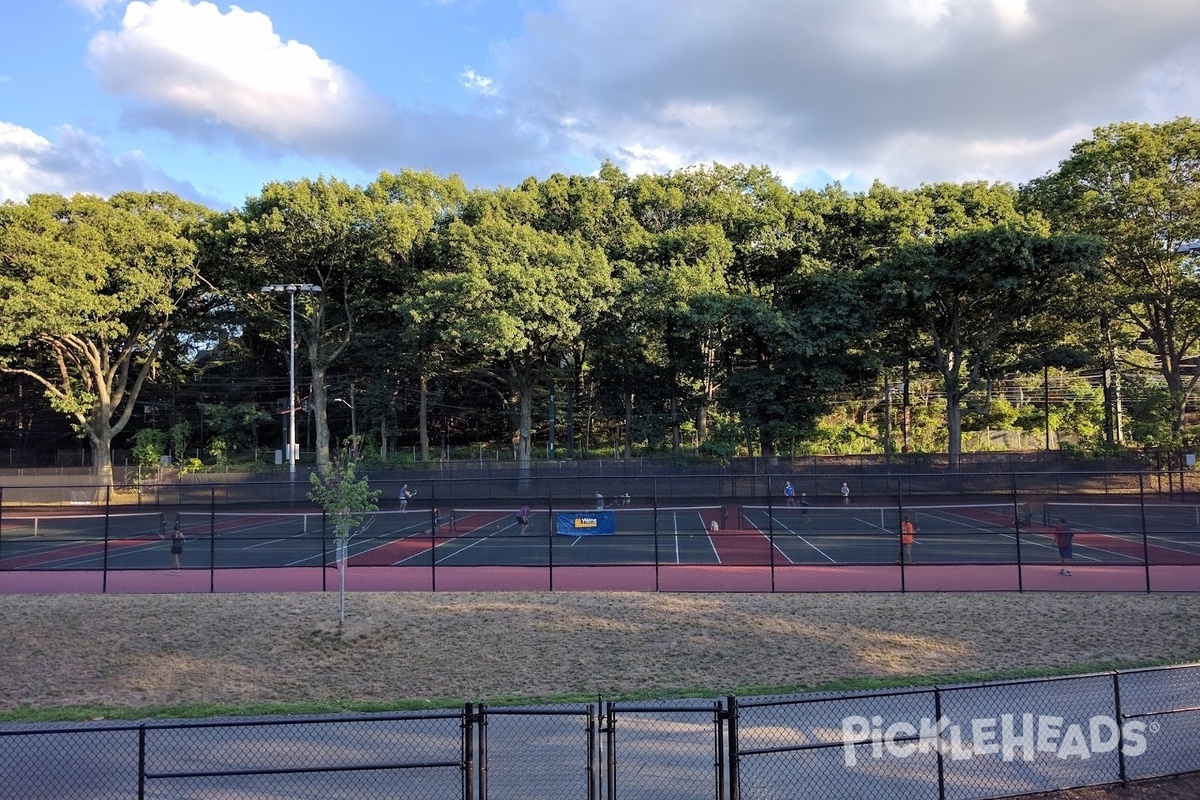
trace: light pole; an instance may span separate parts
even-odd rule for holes
[[[296,405],[295,376],[295,297],[297,292],[312,293],[321,293],[321,287],[313,284],[280,284],[263,286],[261,291],[265,293],[285,292],[289,294],[290,309],[289,324],[289,352],[290,362],[289,366],[288,425],[288,441],[287,445],[289,470],[294,479],[298,452],[295,415]]]

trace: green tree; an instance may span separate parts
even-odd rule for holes
[[[534,187],[528,184],[523,189],[471,194],[462,218],[452,221],[438,239],[437,270],[424,273],[410,312],[418,322],[452,314],[438,333],[440,342],[454,349],[461,357],[473,357],[504,391],[507,404],[514,410],[518,463],[528,467],[532,453],[532,405],[535,392],[591,319],[609,307],[613,284],[604,251],[586,243],[580,235],[565,236],[538,228],[524,220],[536,218],[541,206]]]
[[[1183,117],[1158,125],[1124,122],[1095,129],[1092,138],[1076,144],[1057,170],[1022,187],[1026,202],[1044,212],[1060,229],[1099,237],[1107,246],[1101,263],[1104,279],[1094,287],[1106,309],[1098,317],[1111,350],[1110,359],[1121,358],[1121,351],[1147,350],[1165,381],[1174,413],[1174,430],[1182,431],[1186,403],[1195,392],[1200,375],[1193,365],[1200,352],[1200,283],[1196,258],[1176,253],[1179,243],[1200,237],[1200,122]],[[1125,357],[1125,366],[1132,367],[1142,359]]]
[[[456,312],[453,308],[421,303],[418,294],[422,276],[437,269],[436,235],[461,214],[468,195],[462,180],[456,175],[443,178],[426,171],[403,170],[394,174],[385,172],[367,189],[370,196],[394,209],[398,209],[413,221],[413,236],[407,248],[396,250],[397,268],[372,300],[359,343],[359,351],[365,358],[366,374],[370,381],[365,392],[381,415],[381,426],[402,386],[417,384],[418,434],[421,461],[430,459],[430,382],[455,368],[450,353],[439,337],[439,332],[449,325]]]
[[[720,226],[703,215],[708,179],[704,170],[682,171],[668,176],[641,176],[632,181],[623,181],[613,167],[601,174],[619,195],[620,222],[612,227],[617,233],[606,245],[619,287],[616,301],[593,330],[591,366],[602,385],[598,399],[616,414],[625,415],[625,457],[632,455],[635,407],[645,413],[659,409],[667,413],[671,452],[678,456],[682,416],[688,408],[695,414],[699,440],[707,438],[707,412],[716,395],[713,352],[723,333],[714,320],[698,318],[704,297],[721,295],[726,292],[725,271],[734,253]]]
[[[126,428],[140,394],[153,373],[165,345],[210,304],[210,288],[200,276],[197,248],[191,236],[205,225],[212,212],[166,193],[120,193],[106,201],[92,196],[33,195],[25,202],[0,205],[0,328],[0,370],[29,376],[43,386],[52,406],[72,419],[79,433],[89,441],[94,467],[103,484],[112,483],[112,440]]]
[[[249,198],[224,239],[229,258],[240,267],[226,290],[251,314],[267,309],[277,317],[277,329],[287,334],[291,301],[287,293],[266,296],[258,290],[265,285],[309,284],[321,287],[320,293],[296,293],[296,335],[310,372],[318,471],[327,468],[330,458],[327,375],[352,340],[359,318],[371,307],[393,274],[398,260],[407,254],[420,228],[420,220],[401,205],[386,202],[384,198],[337,180],[320,179],[268,184],[259,197]]]
[[[982,388],[994,361],[1016,346],[1029,333],[1025,323],[1033,316],[1066,312],[1101,250],[1097,242],[1073,236],[1049,237],[1013,227],[999,226],[965,233],[928,243],[920,242],[903,247],[878,267],[873,276],[880,304],[894,316],[910,318],[919,337],[913,344],[913,356],[940,378],[946,401],[949,441],[949,460],[952,470],[958,466],[962,442],[962,413],[966,399]]]
[[[334,530],[339,579],[338,625],[343,627],[345,616],[345,576],[349,543],[355,532],[362,527],[366,515],[378,508],[379,490],[370,490],[367,477],[358,478],[357,470],[361,455],[358,443],[348,436],[327,470],[322,474],[310,473],[309,478],[312,488],[308,494],[309,499],[321,506],[332,523]]]

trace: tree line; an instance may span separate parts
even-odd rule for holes
[[[113,441],[136,433],[138,407],[165,405],[182,390],[195,389],[212,438],[240,441],[274,427],[294,336],[319,469],[328,468],[332,441],[349,436],[374,437],[379,448],[408,435],[427,459],[435,431],[448,432],[447,404],[459,429],[511,443],[518,463],[532,459],[540,421],[559,413],[570,455],[583,428],[603,419],[623,426],[626,451],[636,437],[662,452],[679,454],[685,434],[716,458],[742,447],[767,456],[813,436],[836,398],[898,389],[906,408],[913,381],[933,382],[942,398],[951,464],[961,454],[963,422],[998,377],[1057,369],[1101,373],[1106,424],[1099,438],[1117,444],[1111,414],[1120,382],[1147,381],[1145,414],[1157,444],[1182,445],[1200,350],[1200,259],[1184,245],[1200,236],[1200,124],[1182,118],[1156,125],[1126,122],[1098,128],[1051,172],[1019,186],[985,182],[937,183],[904,190],[877,182],[866,191],[789,189],[768,167],[711,164],[660,175],[629,176],[609,163],[590,176],[557,174],[511,187],[467,189],[462,180],[410,169],[382,173],[366,187],[327,177],[272,183],[235,210],[217,212],[166,193],[122,192],[111,197],[38,195],[0,206],[0,374],[7,394],[34,386],[89,444],[96,469],[110,475]],[[353,430],[330,431],[331,405],[350,405]],[[886,450],[909,437],[887,427],[881,435]],[[321,291],[267,292],[264,288],[299,284]]]

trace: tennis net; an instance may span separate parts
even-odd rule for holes
[[[613,513],[616,533],[673,535],[678,534],[703,534],[711,531],[714,522],[721,531],[726,527],[726,510],[722,505],[646,508],[618,507],[601,510]],[[452,529],[456,534],[474,536],[521,535],[522,527],[517,518],[517,509],[477,508],[454,508],[452,515]],[[596,509],[539,509],[531,509],[525,534],[544,535],[553,529],[554,514],[594,514],[602,512]]]
[[[906,516],[919,529],[927,533],[976,533],[982,531],[1015,531],[1018,522],[1023,526],[1030,522],[1030,512],[1026,503],[1009,503],[908,506],[766,506],[744,505],[739,510],[739,525],[742,529],[809,531],[816,533],[898,533],[902,519]]]
[[[4,515],[2,519],[4,536],[15,538],[34,537],[70,539],[137,538],[158,537],[164,533],[165,517],[162,512],[128,512],[124,513],[72,515],[49,514],[43,515]]]
[[[1094,503],[1058,502],[1045,502],[1042,521],[1051,526],[1064,518],[1074,527],[1082,527],[1101,532],[1115,532],[1140,533],[1144,530],[1156,532],[1200,531],[1200,505],[1188,504]]]
[[[273,539],[330,536],[334,535],[334,523],[322,512],[194,512],[182,511],[177,515],[180,525],[186,536],[213,534],[219,537],[246,539]],[[362,513],[360,523],[352,532],[353,536],[364,535],[379,537],[405,537],[431,531],[433,515],[430,510],[387,510]],[[438,514],[440,526],[448,526],[451,518],[449,514]]]

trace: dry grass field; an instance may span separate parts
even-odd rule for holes
[[[336,594],[0,596],[0,619],[5,645],[0,651],[0,711],[80,709],[63,716],[170,713],[201,705],[228,708],[317,704],[334,708],[364,703],[458,704],[466,700],[541,699],[603,695],[676,696],[695,693],[746,694],[824,686],[852,680],[908,681],[1200,660],[1200,603],[1195,595],[1074,594],[865,594],[418,593],[349,595],[345,628],[338,630]],[[1189,797],[1193,794],[1080,794],[1066,797]]]

